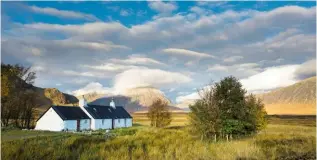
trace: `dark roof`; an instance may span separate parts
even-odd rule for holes
[[[86,119],[90,119],[88,115],[79,107],[63,106],[52,106],[52,107],[59,116],[64,120],[69,120]]]
[[[109,119],[128,118],[132,118],[130,114],[122,107],[117,105],[115,109],[109,106],[93,105],[88,105],[88,107],[85,107],[85,108],[92,117],[96,119]]]

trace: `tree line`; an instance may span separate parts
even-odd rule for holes
[[[34,109],[36,105],[36,98],[35,93],[33,90],[33,84],[36,77],[36,72],[32,71],[30,67],[25,67],[21,65],[15,64],[17,65],[3,64],[2,62],[1,67],[1,123],[3,127],[8,127],[6,126],[12,125],[16,127],[25,128],[30,128],[32,121],[34,118]]]

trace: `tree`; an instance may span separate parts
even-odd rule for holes
[[[246,105],[249,111],[247,117],[249,118],[248,120],[253,126],[252,125],[253,130],[258,131],[265,128],[267,124],[266,114],[267,116],[267,114],[265,110],[264,105],[261,100],[256,98],[252,93],[251,95],[247,96],[246,99]]]
[[[214,89],[211,84],[209,87],[206,87],[198,91],[199,96],[200,95],[201,99],[197,100],[194,105],[190,105],[189,107],[191,111],[189,114],[191,130],[194,133],[201,136],[201,139],[208,138],[210,138],[216,134],[219,134],[221,128],[220,113],[219,106],[215,104],[213,100]]]
[[[31,67],[24,67],[20,65],[15,65],[5,64],[1,63],[1,78],[2,82],[1,87],[1,93],[3,94],[1,100],[1,121],[4,126],[7,126],[10,122],[14,122],[14,125],[19,126],[23,126],[24,121],[20,119],[24,118],[30,119],[26,121],[29,121],[34,117],[28,112],[32,112],[35,105],[35,99],[34,101],[35,96],[31,95],[27,92],[32,92],[33,84],[36,77],[35,72],[31,71]]]
[[[213,101],[218,105],[220,109],[221,119],[243,119],[246,113],[246,108],[244,103],[246,91],[243,89],[241,84],[235,77],[229,76],[230,77],[226,77],[219,82],[214,84],[214,88]]]
[[[159,99],[158,98],[149,108],[149,112],[148,110],[147,116],[151,121],[151,126],[158,127],[163,127],[168,126],[171,122],[171,113],[169,112],[168,105],[167,103]]]
[[[214,134],[214,136],[233,134],[247,134],[255,132],[260,130],[264,128],[266,124],[265,116],[266,114],[263,103],[256,99],[254,95],[246,96],[246,90],[242,88],[241,83],[234,77],[230,76],[223,78],[220,82],[212,84],[199,91],[200,99],[195,102],[195,104],[190,106],[191,111],[190,116],[190,121],[194,131],[200,135],[204,138],[211,138]]]

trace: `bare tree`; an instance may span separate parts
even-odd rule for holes
[[[168,105],[167,103],[159,99],[157,99],[149,108],[148,114],[147,115],[148,117],[151,121],[151,126],[158,127],[163,127],[168,126],[171,122],[171,114],[169,110]]]

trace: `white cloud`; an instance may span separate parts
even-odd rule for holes
[[[197,6],[194,6],[190,8],[190,11],[195,13],[199,15],[206,14],[208,13],[205,9]]]
[[[105,63],[101,65],[81,65],[84,67],[92,69],[107,71],[114,72],[118,72],[130,69],[142,68],[142,67],[131,65],[126,65],[111,63]]]
[[[27,52],[29,52],[34,56],[39,56],[43,55],[43,51],[41,49],[33,47],[26,47],[25,49],[29,51]]]
[[[189,77],[180,73],[176,72],[171,72],[158,69],[149,69],[143,68],[145,69],[131,69],[123,72],[117,75],[114,79],[114,89],[118,92],[123,92],[127,89],[136,87],[145,86],[152,86],[158,88],[167,88],[172,86],[174,87],[181,84],[186,83],[188,83],[193,80]]]
[[[195,101],[201,98],[201,94],[202,96],[205,92],[206,91],[210,91],[211,87],[212,86],[207,85],[207,86],[202,87],[204,88],[199,89],[196,91],[192,93],[185,95],[183,95],[176,97],[176,104],[177,102],[176,106],[182,108],[188,108],[190,104],[191,105],[194,104]]]
[[[54,73],[56,73],[67,76],[72,76],[87,77],[94,77],[105,78],[110,76],[106,74],[110,74],[109,73],[95,72],[90,71],[80,72],[72,70],[65,70],[60,72],[58,71]]]
[[[139,10],[136,14],[137,17],[141,17],[146,15],[147,13],[147,11]]]
[[[303,79],[308,78],[314,76],[316,76],[316,59],[312,59],[312,60],[307,61],[298,67],[299,68],[295,71],[296,77],[296,78]]]
[[[41,30],[49,32],[58,32],[74,35],[79,35],[84,36],[87,38],[91,36],[95,38],[100,34],[104,35],[108,35],[117,34],[122,32],[127,29],[127,28],[120,23],[116,22],[111,22],[107,23],[103,22],[92,22],[94,23],[76,24],[69,24],[65,25],[57,24],[37,23],[27,24],[24,25],[25,27],[30,29],[34,29],[38,31]]]
[[[181,96],[176,97],[176,103],[181,103],[187,101],[192,101],[196,100],[200,98],[199,94],[196,92],[192,93],[187,95]]]
[[[207,54],[208,53],[204,53],[188,50],[184,49],[172,48],[166,48],[168,49],[164,49],[163,52],[169,54],[183,56],[195,57],[202,58],[206,57],[207,58],[215,58],[215,56]]]
[[[55,41],[52,42],[54,42],[58,44],[58,45],[62,47],[73,48],[85,48],[95,50],[100,50],[109,51],[113,49],[131,49],[128,47],[123,45],[119,45],[113,44],[113,43],[109,41],[101,42],[81,42],[70,40],[59,40]]]
[[[235,62],[239,60],[243,59],[243,56],[230,56],[232,57],[228,57],[223,60],[225,62]]]
[[[79,12],[63,10],[59,10],[54,8],[46,7],[42,8],[35,6],[30,6],[30,9],[34,12],[44,14],[60,17],[64,18],[77,19],[82,19],[91,20],[95,21],[99,19],[95,16],[91,14],[87,14]]]
[[[167,2],[157,1],[151,1],[153,2],[149,2],[149,7],[154,10],[158,12],[162,15],[168,15],[172,13],[174,11],[178,9],[178,7],[175,3],[169,2],[171,3]]]
[[[19,62],[35,64],[43,61],[48,65],[44,67],[62,71],[70,71],[67,76],[80,77],[91,79],[96,75],[101,78],[112,76],[116,73],[130,69],[139,69],[134,67],[140,65],[152,65],[159,68],[163,62],[169,64],[163,69],[182,73],[195,70],[195,76],[205,74],[205,68],[209,67],[213,71],[208,73],[214,80],[229,74],[234,74],[240,78],[244,78],[262,72],[264,68],[275,65],[285,65],[289,63],[297,63],[310,58],[315,58],[316,29],[316,18],[315,7],[284,6],[267,11],[257,11],[253,10],[235,11],[229,10],[219,13],[210,14],[204,13],[198,16],[191,12],[170,15],[128,26],[117,21],[76,24],[48,24],[42,23],[16,24],[4,32],[2,43],[2,53],[7,62]],[[122,56],[146,52],[148,57],[129,57],[125,59],[120,59]],[[149,57],[158,57],[157,53],[161,53],[165,48],[170,49],[163,53],[179,56],[170,56],[162,54],[158,61]],[[249,64],[239,65],[234,62],[244,63],[264,61],[261,65]],[[95,70],[78,67],[81,64],[100,68]],[[212,56],[228,58],[225,64],[222,59],[213,60],[208,58]],[[238,61],[233,58],[229,58],[238,55],[244,57]],[[200,77],[192,83],[204,83]],[[47,72],[46,81],[51,76]],[[183,57],[189,58],[184,63]],[[26,49],[31,46],[37,49]],[[121,8],[116,7],[119,13]],[[35,36],[38,41],[33,41]],[[158,2],[166,4],[170,2]],[[171,4],[176,5],[173,1]]]
[[[120,15],[123,16],[129,16],[133,14],[132,10],[126,10],[122,9],[120,12]]]
[[[214,7],[218,7],[225,8],[229,6],[226,1],[199,1],[198,0],[197,5],[202,6]]]
[[[295,83],[297,82],[294,72],[298,69],[299,65],[285,65],[281,66],[271,67],[266,68],[263,72],[257,74],[241,80],[242,85],[250,92],[269,90],[281,87],[284,87]]]
[[[140,55],[132,55],[127,59],[110,59],[111,62],[118,63],[128,64],[143,65],[161,65],[165,66],[166,64],[163,63],[154,59],[150,58]]]
[[[112,93],[112,90],[110,88],[104,87],[103,86],[103,85],[97,82],[92,82],[88,84],[84,87],[80,89],[73,91],[72,90],[72,94],[74,94],[76,96],[85,95],[83,94],[91,93],[95,92],[99,94],[108,94]]]
[[[224,65],[216,64],[208,67],[208,71],[228,71],[229,69],[229,67]]]
[[[222,78],[224,76],[233,75],[240,78],[243,77],[250,76],[258,73],[263,70],[261,69],[259,64],[255,63],[240,63],[242,64],[225,65],[217,64],[209,66],[208,67],[207,71],[209,71],[212,73],[221,73]]]
[[[46,68],[44,66],[38,65],[33,65],[31,68],[32,71],[37,72],[41,72],[46,71]]]

